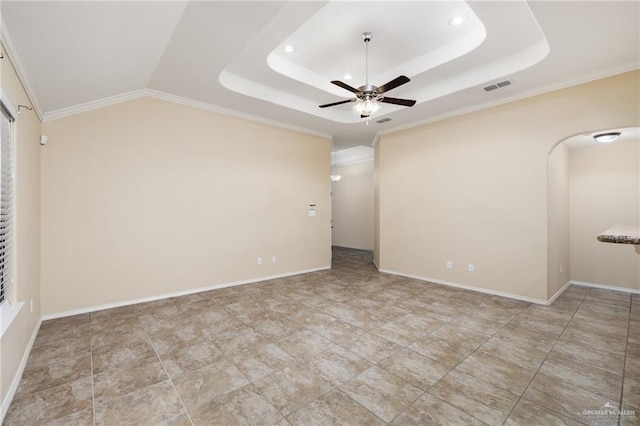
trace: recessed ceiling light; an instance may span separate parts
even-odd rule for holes
[[[290,44],[287,44],[284,48],[285,52],[290,53],[294,53],[296,51],[296,47]]]
[[[465,17],[461,15],[458,15],[453,17],[449,20],[449,24],[452,26],[457,26],[461,24],[465,21]]]
[[[621,134],[620,132],[609,132],[605,133],[597,134],[593,136],[596,141],[602,143],[609,143],[613,142],[618,139]]]
[[[351,80],[352,78],[353,77],[349,74],[345,74],[343,77],[344,80]]]

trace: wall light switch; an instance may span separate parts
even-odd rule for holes
[[[316,210],[309,210],[308,212],[308,216],[311,217],[315,217],[316,215]]]
[[[262,265],[262,259],[263,258],[259,257],[257,259],[257,265]]]
[[[447,261],[446,264],[446,268],[448,269],[452,269],[453,267],[453,262],[451,261]]]

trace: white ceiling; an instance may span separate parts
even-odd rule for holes
[[[240,1],[2,1],[2,39],[42,119],[48,120],[139,96],[150,95],[279,124],[333,137],[335,149],[372,144],[376,134],[435,120],[640,67],[640,1],[408,1],[331,1],[252,2]],[[318,105],[352,97],[350,92],[328,83],[349,73],[354,79],[346,83],[356,87],[364,84],[364,44],[360,33],[371,30],[374,35],[369,47],[369,75],[371,83],[379,86],[403,73],[413,80],[388,95],[418,100],[413,109],[384,104],[368,125],[347,104],[321,110]],[[483,87],[508,79],[513,84],[487,93]],[[463,24],[453,28],[448,21],[457,14],[467,18]],[[286,43],[297,47],[293,54],[284,53]],[[384,116],[393,119],[381,125],[375,122]]]

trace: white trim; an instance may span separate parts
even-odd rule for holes
[[[0,338],[2,337],[16,317],[17,317],[25,302],[11,303],[5,297],[5,300],[1,306],[0,304]]]
[[[640,294],[640,289],[634,289],[623,287],[615,286],[604,284],[594,283],[579,281],[570,281],[572,284],[583,287],[587,287],[603,289],[622,292],[634,294]]]
[[[343,167],[360,164],[363,163],[372,162],[374,161],[374,157],[372,155],[371,157],[361,158],[346,161],[337,163],[335,163],[335,167],[337,168],[339,167]]]
[[[380,132],[376,132],[375,136],[372,142],[371,147],[375,148],[379,141],[380,137]]]
[[[464,107],[430,117],[426,119],[387,129],[377,132],[381,136],[441,121],[447,119],[498,106],[510,103],[551,92],[568,88],[593,81],[610,77],[620,74],[638,69],[637,63],[632,63],[614,69],[582,76],[572,79],[566,80],[529,90],[516,95],[492,102],[468,107]]]
[[[515,294],[467,285],[459,283],[442,280],[394,271],[382,269],[379,269],[379,272],[410,278],[442,285],[470,290],[492,295],[499,296],[522,301],[543,305],[547,305],[551,303],[542,299],[528,297]]]
[[[231,282],[221,283],[205,287],[170,293],[123,301],[88,307],[44,315],[42,317],[43,321],[71,316],[99,311],[107,309],[115,308],[176,297],[199,293],[217,289],[242,285],[308,273],[331,269],[330,265],[316,268],[291,272],[256,278]]]
[[[54,120],[94,110],[132,100],[148,96],[147,89],[141,89],[88,102],[70,107],[44,113],[44,122],[48,122]]]
[[[43,122],[43,115],[42,108],[35,96],[35,91],[27,77],[24,66],[18,55],[14,39],[8,26],[4,16],[0,10],[0,39],[4,47],[5,52],[4,52],[11,62],[21,83],[34,111],[40,122]]]
[[[224,115],[242,119],[311,135],[327,139],[331,139],[331,135],[282,122],[272,120],[207,103],[190,99],[151,89],[146,88],[85,103],[45,113],[44,116],[44,122],[50,121],[86,112],[132,100],[144,97],[150,97],[204,110]]]
[[[0,414],[0,424],[2,423],[19,385],[21,379],[29,356],[36,338],[39,331],[42,320],[39,319],[35,327],[24,353],[22,359],[9,388],[2,403]]]
[[[550,305],[567,289],[572,283],[571,281],[567,281],[551,298],[547,300],[546,304],[549,305]]]
[[[8,111],[11,116],[12,119],[15,120],[17,116],[17,111],[15,107],[11,101],[8,95],[4,92],[2,88],[0,86],[0,101]]]

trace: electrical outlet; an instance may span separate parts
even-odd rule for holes
[[[33,310],[33,299],[30,299],[30,311],[32,314]]]
[[[271,259],[272,263],[276,263],[277,262],[277,258],[274,254]]]
[[[452,269],[453,267],[453,262],[451,261],[447,261],[446,264],[446,268],[448,269]]]
[[[468,264],[468,271],[470,272],[474,272],[475,269],[473,264]]]
[[[262,259],[263,258],[259,257],[257,259],[257,265],[262,265]]]
[[[563,272],[563,265],[560,265],[559,268],[559,272],[562,276]]]

